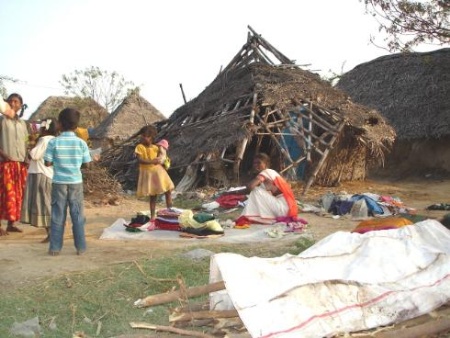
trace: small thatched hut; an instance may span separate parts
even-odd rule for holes
[[[272,167],[292,179],[306,180],[305,191],[314,182],[325,185],[334,185],[341,181],[365,179],[368,165],[383,160],[383,153],[395,140],[395,132],[376,111],[351,102],[346,94],[333,88],[329,83],[320,79],[318,75],[302,69],[277,50],[250,27],[247,42],[232,60],[205,90],[194,99],[179,108],[166,120],[156,124],[159,131],[157,139],[168,138],[170,145],[169,153],[173,166],[171,176],[175,178],[180,170],[183,177],[176,189],[182,191],[203,184],[218,186],[227,186],[241,184],[247,180],[252,165],[253,155],[259,151],[268,153],[272,160]],[[122,158],[124,176],[131,177],[127,160]],[[115,170],[116,177],[121,175],[118,163],[106,163]]]
[[[56,96],[51,96],[46,99],[29,118],[29,121],[38,121],[48,117],[52,117],[57,118],[61,110],[68,107],[77,109],[81,114],[80,126],[84,128],[94,128],[97,126],[109,115],[106,109],[100,105],[94,100],[90,98],[72,97]]]
[[[444,48],[432,52],[397,54],[380,57],[371,61],[357,66],[352,70],[342,76],[337,87],[347,92],[355,102],[377,109],[389,122],[396,129],[397,137],[392,152],[387,156],[386,161],[385,173],[403,174],[423,174],[433,172],[450,173],[450,48]]]
[[[90,137],[94,148],[100,147],[105,150],[126,140],[145,125],[154,123],[165,119],[165,116],[160,112],[150,103],[145,99],[139,95],[139,91],[136,90],[131,92],[115,110],[101,122],[101,124],[95,129]]]

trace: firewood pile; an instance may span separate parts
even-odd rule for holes
[[[143,299],[138,300],[133,304],[137,307],[149,307],[177,301],[180,305],[174,308],[169,316],[169,321],[171,326],[156,325],[142,322],[130,322],[131,328],[149,329],[162,332],[167,332],[194,337],[210,338],[231,336],[244,338],[251,337],[247,331],[236,310],[213,310],[209,309],[209,302],[195,303],[189,303],[189,298],[202,296],[225,288],[224,282],[220,282],[187,288],[181,278],[178,278],[179,290],[149,296]]]
[[[122,198],[122,188],[119,182],[109,174],[108,170],[94,162],[89,169],[82,169],[83,177],[83,184],[85,199],[95,205],[119,205]]]

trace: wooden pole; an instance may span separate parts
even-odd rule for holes
[[[143,299],[138,300],[133,304],[137,307],[147,307],[171,302],[176,300],[180,298],[182,294],[180,290],[176,290],[171,292],[149,296]],[[205,294],[225,289],[225,285],[223,281],[196,287],[187,288],[185,293],[187,297],[196,297]]]
[[[130,322],[130,326],[133,328],[145,329],[149,329],[157,331],[170,332],[175,333],[179,335],[183,335],[191,337],[208,338],[215,338],[215,336],[196,331],[195,331],[180,329],[174,327],[159,325],[151,324],[143,322]]]
[[[187,103],[187,102],[183,88],[182,84],[180,83],[179,85],[181,90],[183,99],[185,104]]]

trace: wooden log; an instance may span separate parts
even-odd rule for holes
[[[169,322],[190,321],[196,319],[201,319],[228,318],[239,317],[237,310],[224,310],[220,311],[216,310],[210,310],[212,311],[207,311],[187,312],[172,314],[169,317]]]
[[[212,335],[196,331],[180,329],[174,327],[166,326],[151,324],[143,322],[130,322],[130,326],[133,328],[145,329],[149,329],[157,331],[170,332],[178,334],[192,337],[207,338],[216,338]]]
[[[146,307],[158,305],[171,302],[176,300],[180,298],[182,294],[180,290],[176,290],[171,292],[153,295],[142,299],[137,300],[134,304],[137,307]],[[223,281],[214,283],[200,286],[187,288],[185,293],[187,297],[195,297],[213,292],[218,291],[225,289],[225,285]]]

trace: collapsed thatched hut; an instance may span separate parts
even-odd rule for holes
[[[184,178],[177,184],[177,190],[190,189],[201,183],[216,186],[228,186],[246,180],[251,167],[254,153],[260,151],[268,153],[272,160],[272,167],[294,179],[300,178],[306,181],[305,192],[314,181],[324,185],[334,185],[340,181],[365,179],[368,164],[382,160],[385,149],[394,141],[395,133],[378,112],[351,102],[346,94],[333,88],[317,75],[302,69],[277,50],[250,27],[247,42],[229,64],[199,96],[179,108],[166,120],[156,124],[159,131],[157,138],[169,139],[170,146],[169,152],[173,167],[171,172],[174,177],[181,168]],[[116,176],[120,174],[117,164],[112,162],[106,164],[116,169]],[[122,169],[129,176],[129,162],[122,160],[127,165]]]
[[[57,96],[51,96],[46,99],[29,118],[29,121],[38,121],[50,117],[57,118],[61,110],[68,107],[77,109],[81,114],[80,126],[84,128],[94,128],[97,126],[109,115],[106,109],[100,105],[94,100],[90,98]]]
[[[105,150],[126,140],[145,125],[154,123],[165,119],[165,116],[138,93],[140,92],[136,90],[131,92],[115,110],[101,122],[101,124],[95,129],[90,137],[94,148],[100,147]]]
[[[387,156],[385,169],[386,173],[406,174],[421,174],[435,171],[450,174],[450,47],[429,52],[421,53],[403,53],[383,56],[366,63],[361,64],[342,76],[337,87],[347,92],[354,101],[376,109],[383,115],[396,130],[397,136],[392,152]]]

